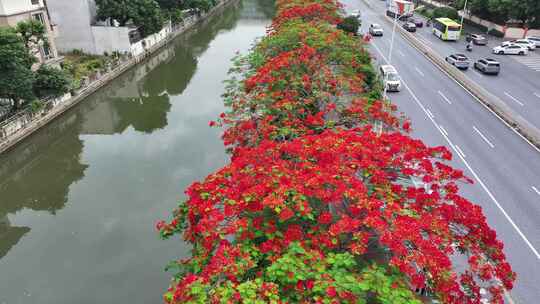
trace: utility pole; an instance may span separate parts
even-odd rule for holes
[[[462,13],[460,25],[461,25],[461,29],[463,29],[463,24],[464,16],[466,12],[467,2],[467,0],[465,0],[465,1]]]

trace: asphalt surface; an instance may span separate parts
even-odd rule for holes
[[[505,252],[509,261],[518,275],[515,287],[510,293],[507,303],[537,303],[540,298],[540,223],[540,152],[533,147],[486,108],[477,101],[465,90],[410,45],[396,32],[392,58],[392,62],[402,78],[403,89],[397,93],[389,93],[389,97],[405,115],[412,120],[413,131],[412,135],[430,145],[446,145],[454,155],[452,165],[461,169],[476,182],[472,185],[461,185],[461,193],[470,200],[481,206],[490,226],[496,230],[499,238],[505,243]],[[384,8],[384,2],[375,3],[375,9],[368,8],[362,0],[344,0],[346,10],[360,9],[362,13],[362,31],[366,33],[370,23],[378,23],[384,27],[384,37],[374,37],[371,43],[371,52],[379,65],[388,60],[392,26],[380,17],[381,11],[377,11],[378,3]],[[506,72],[501,74],[501,79],[505,76]]]
[[[465,50],[466,44],[464,36],[460,41],[443,41],[432,34],[432,27],[417,28],[415,36],[435,51],[440,54],[443,58],[451,54],[460,53],[465,54],[471,61],[471,68],[463,72],[472,80],[503,100],[507,105],[521,115],[531,123],[540,129],[540,48],[536,48],[535,51],[529,51],[528,55],[523,56],[515,55],[498,55],[492,53],[492,48],[501,44],[502,40],[491,37],[488,38],[488,45],[484,46],[480,46],[474,45],[472,53]],[[485,75],[478,71],[472,68],[472,63],[481,58],[493,58],[501,63],[501,71],[498,76],[490,75]],[[380,11],[385,11],[385,2],[377,0],[369,0],[371,5]]]

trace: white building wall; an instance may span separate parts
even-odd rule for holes
[[[147,49],[148,49],[162,41],[166,39],[168,35],[172,32],[171,24],[167,23],[160,32],[150,35],[146,37],[140,41],[131,45],[131,55],[137,56],[143,53]]]
[[[115,51],[118,51],[122,53],[131,51],[130,47],[131,45],[129,39],[129,28],[125,27],[96,26],[91,27],[95,48],[95,52],[98,54],[102,54],[106,52],[110,54]]]
[[[0,15],[12,15],[27,12],[39,9],[44,6],[42,0],[39,0],[36,5],[32,4],[31,0],[0,0]]]
[[[95,2],[92,0],[47,0],[47,4],[52,21],[57,25],[58,33],[56,40],[57,49],[61,52],[69,52],[75,49],[83,50],[85,53],[96,54],[96,48],[93,37],[91,25],[95,17]]]

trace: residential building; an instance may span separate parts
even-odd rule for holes
[[[47,0],[47,4],[52,19],[58,28],[58,36],[56,39],[56,44],[60,52],[69,52],[75,49],[84,51],[84,53],[100,55],[117,51],[123,53],[131,53],[131,43],[135,42],[138,31],[134,28],[126,27],[111,26],[105,22],[98,22],[97,17],[97,8],[94,0]]]
[[[51,21],[47,9],[46,0],[0,0],[0,26],[8,26],[15,27],[19,22],[33,19],[37,20],[45,25],[48,43],[43,45],[35,46],[34,54],[38,58],[39,64],[46,63],[54,63],[59,59],[57,49],[55,43],[55,39],[56,33],[54,24]]]

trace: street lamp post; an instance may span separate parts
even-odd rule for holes
[[[388,59],[388,64],[391,64],[392,54],[394,41],[396,25],[397,25],[397,21],[406,15],[401,15],[398,19],[398,14],[394,12],[394,18],[392,34],[391,38],[391,42],[389,50]],[[386,100],[387,94],[387,90],[386,79],[384,79],[383,99],[384,100]],[[420,6],[418,6],[409,13],[411,13],[423,7],[421,4]],[[385,78],[387,77],[386,75]]]

